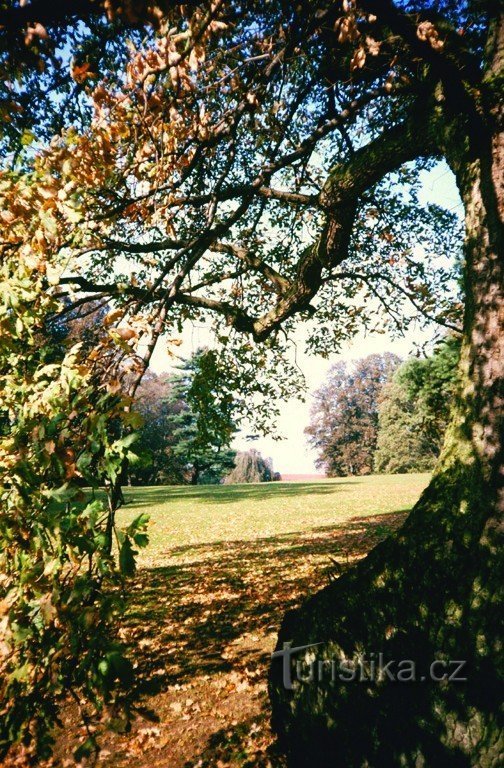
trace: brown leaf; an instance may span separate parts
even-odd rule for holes
[[[82,84],[88,79],[96,77],[96,74],[90,70],[91,66],[89,62],[86,62],[81,65],[73,65],[71,72],[71,76],[77,83]]]
[[[363,69],[366,59],[366,52],[363,47],[359,47],[355,52],[351,60],[350,65],[350,70],[353,71],[356,69]]]
[[[128,341],[136,337],[138,333],[134,329],[129,326],[119,327],[119,328],[115,329],[115,333],[124,341]]]

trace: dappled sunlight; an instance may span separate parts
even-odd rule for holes
[[[340,575],[403,523],[410,506],[427,480],[426,475],[406,478],[364,478],[308,483],[226,487],[129,489],[136,507],[121,514],[133,515],[143,501],[142,511],[150,505],[154,520],[151,545],[144,554],[134,583],[122,635],[131,646],[137,671],[139,703],[131,734],[108,733],[104,739],[100,763],[105,766],[171,768],[230,766],[282,766],[269,725],[270,714],[266,686],[268,668],[282,616]],[[172,516],[183,515],[196,501],[199,512],[185,518],[184,534],[172,545],[160,525],[173,523]],[[247,503],[255,499],[263,506],[272,535],[257,536],[257,528],[250,528],[248,517],[254,515]],[[230,498],[220,519],[219,540],[212,540],[209,520],[220,507],[221,501],[211,506],[222,493]],[[286,495],[288,504],[298,497],[306,509],[304,514],[285,519],[280,501]],[[372,514],[367,502],[374,496],[376,509],[382,496],[388,498],[389,508],[380,514]],[[329,500],[334,522],[328,524],[323,505]],[[336,501],[350,490],[341,510]],[[192,526],[198,529],[199,541],[192,542]],[[389,507],[398,494],[404,503]],[[73,716],[70,708],[65,715],[70,721]],[[59,740],[59,750],[69,745]]]
[[[427,473],[410,475],[376,476],[331,479],[305,483],[267,483],[230,486],[175,486],[144,488],[129,488],[126,492],[126,505],[119,513],[119,519],[126,524],[132,521],[140,510],[151,515],[148,547],[140,552],[139,563],[141,567],[171,565],[176,556],[200,557],[199,548],[223,542],[261,542],[261,547],[269,537],[292,536],[299,540],[299,535],[348,521],[350,516],[370,516],[412,507],[429,481]],[[184,548],[190,548],[190,554],[184,553]]]

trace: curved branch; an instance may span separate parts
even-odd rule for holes
[[[314,312],[310,304],[323,282],[322,273],[324,268],[332,269],[340,264],[347,256],[358,203],[361,195],[383,177],[397,169],[404,163],[422,156],[437,154],[438,150],[430,123],[431,111],[424,100],[414,103],[407,118],[401,124],[394,126],[354,153],[347,161],[337,165],[332,169],[320,195],[320,203],[326,212],[326,221],[319,240],[305,250],[298,264],[296,279],[287,285],[277,284],[282,289],[275,305],[263,315],[254,318],[243,310],[230,304],[196,296],[179,296],[176,300],[216,311],[227,316],[230,323],[239,330],[250,332],[257,341],[264,340],[288,318],[301,311]],[[235,252],[231,246],[221,245],[221,249]]]

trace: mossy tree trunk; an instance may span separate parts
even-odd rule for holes
[[[489,108],[491,130],[468,130],[456,120],[444,121],[444,152],[456,177],[465,208],[466,239],[465,250],[466,305],[459,394],[439,464],[430,484],[399,532],[373,550],[360,564],[283,619],[277,650],[290,641],[294,647],[315,643],[321,644],[292,655],[292,690],[285,689],[283,659],[273,659],[270,677],[273,724],[291,766],[366,768],[403,766],[496,768],[504,763],[503,724],[498,715],[503,653],[499,638],[499,599],[504,581],[502,549],[503,477],[504,282],[503,267],[503,212],[504,146],[497,96],[494,108]],[[430,664],[435,660],[465,662],[456,675],[466,681],[430,680]],[[489,69],[489,94],[502,65],[502,31],[495,39],[493,64]],[[359,659],[357,676],[376,679],[341,681],[341,659]],[[394,660],[389,670],[395,680],[377,669]],[[400,660],[415,662],[401,665],[403,682],[397,679]],[[294,662],[298,661],[302,680],[297,680]]]

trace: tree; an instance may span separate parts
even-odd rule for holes
[[[460,348],[459,338],[450,337],[437,347],[432,355],[424,359],[412,358],[399,367],[390,382],[386,383],[381,392],[378,413],[378,433],[375,460],[376,471],[385,473],[425,471],[432,470],[440,453],[456,390],[456,379]]]
[[[59,309],[56,300],[41,289],[43,277],[31,274],[24,263],[7,263],[3,266],[9,278],[0,302],[2,333],[0,340],[0,410],[3,425],[0,440],[0,539],[1,630],[0,645],[0,753],[2,761],[13,742],[22,741],[23,753],[17,759],[35,763],[52,752],[52,731],[61,697],[71,695],[80,705],[88,736],[75,752],[78,759],[96,750],[96,741],[89,720],[108,711],[118,723],[129,717],[132,667],[116,634],[117,618],[123,609],[121,590],[123,578],[134,573],[134,547],[146,545],[146,516],[141,514],[126,526],[115,525],[111,492],[125,460],[131,459],[134,433],[121,437],[118,432],[135,424],[126,400],[114,386],[100,385],[100,371],[82,361],[83,344],[71,339],[68,347],[47,321]],[[93,491],[105,482],[106,502]],[[92,493],[83,494],[81,484],[92,487]],[[111,550],[114,536],[117,554]]]
[[[166,423],[169,434],[168,452],[172,462],[182,476],[189,479],[190,484],[195,485],[199,483],[218,483],[226,472],[234,467],[235,452],[229,447],[236,429],[233,417],[235,406],[232,396],[225,391],[223,373],[219,367],[216,353],[211,350],[198,350],[187,362],[180,366],[181,372],[171,379],[171,392],[167,402],[171,412]]]
[[[319,451],[315,466],[323,469],[328,477],[368,474],[372,473],[378,433],[378,402],[383,387],[400,362],[398,357],[389,353],[382,355],[371,355],[358,361],[351,367],[339,362],[330,369],[327,379],[314,395],[315,401],[310,414],[310,424],[305,430],[311,446]]]
[[[136,452],[142,455],[143,461],[130,472],[133,481],[147,484],[162,483],[182,484],[217,483],[227,471],[233,467],[235,453],[229,446],[236,429],[234,418],[236,407],[235,399],[227,390],[215,352],[208,350],[198,350],[189,360],[179,366],[180,372],[159,376],[150,371],[146,372],[136,393],[134,409],[142,416],[143,421],[136,444]]]
[[[383,389],[379,406],[378,423],[378,435],[374,463],[375,471],[379,473],[395,473],[424,472],[432,470],[439,454],[438,446],[429,441],[422,428],[421,418],[400,377],[396,376]]]
[[[265,459],[261,456],[260,452],[254,449],[249,450],[236,453],[235,466],[230,473],[225,476],[224,483],[229,484],[249,483],[268,482],[281,479],[279,475],[273,471],[273,464],[271,459]]]
[[[172,432],[170,421],[174,414],[174,409],[179,406],[170,401],[171,384],[169,374],[157,375],[149,370],[145,374],[136,392],[134,408],[142,417],[142,423],[138,430],[138,438],[135,445],[136,452],[140,457],[141,461],[129,469],[128,477],[134,484],[149,485],[161,483],[176,484],[183,481],[180,466],[173,461],[169,454],[169,445]]]
[[[283,689],[280,663],[273,662],[270,687],[275,725],[291,765],[498,765],[500,724],[495,715],[499,676],[497,611],[502,563],[498,537],[501,523],[503,338],[502,327],[502,91],[504,19],[497,2],[358,1],[245,3],[103,3],[7,4],[0,13],[4,83],[1,103],[10,116],[3,139],[2,219],[10,226],[1,244],[8,283],[23,268],[41,295],[57,281],[79,301],[86,296],[107,299],[118,309],[116,339],[137,350],[140,377],[161,331],[212,312],[226,320],[218,329],[223,343],[240,332],[255,342],[261,342],[280,359],[287,343],[279,329],[291,330],[297,318],[316,318],[310,349],[332,351],[359,328],[380,329],[382,316],[403,327],[421,315],[459,332],[459,301],[448,294],[452,281],[442,259],[461,242],[454,214],[418,201],[418,171],[443,157],[456,178],[464,212],[464,316],[458,392],[452,418],[432,481],[399,533],[375,549],[369,557],[285,619],[278,640],[300,646],[325,640],[324,657],[368,651],[416,661],[419,668],[436,656],[467,659],[468,684],[395,685],[391,682],[350,687],[341,682]],[[22,412],[21,378],[6,405],[12,413]],[[22,505],[18,508],[21,532],[31,519]],[[1,446],[12,460],[12,442]],[[70,51],[71,66],[60,55]]]

